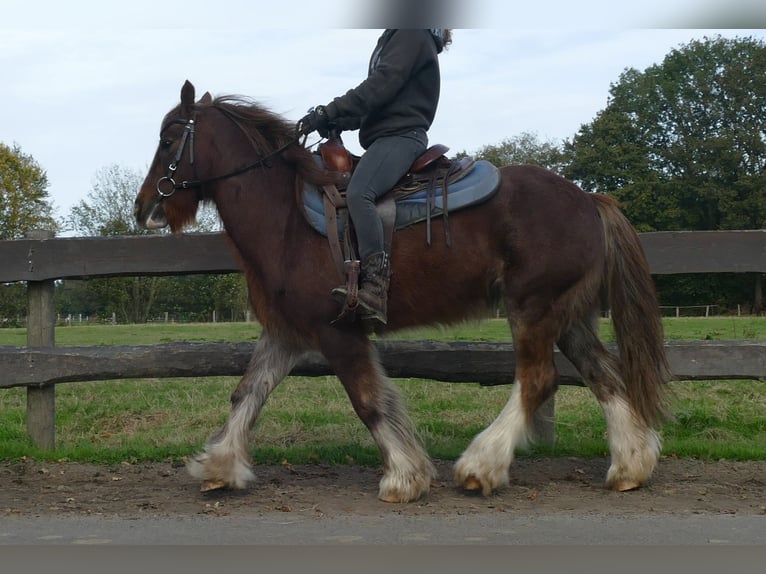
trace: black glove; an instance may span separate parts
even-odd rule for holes
[[[330,128],[330,123],[325,106],[321,105],[311,109],[297,124],[296,129],[299,135],[307,135],[316,130],[323,138],[328,136]]]

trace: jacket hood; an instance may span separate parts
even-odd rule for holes
[[[444,47],[443,28],[433,28],[429,30],[435,42],[437,49],[437,53],[441,53]]]

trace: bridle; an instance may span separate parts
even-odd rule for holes
[[[191,187],[194,182],[184,181],[179,184],[175,181],[173,177],[181,160],[188,139],[190,143],[189,152],[189,161],[190,165],[194,165],[194,140],[195,120],[193,118],[186,120],[180,119],[176,119],[163,126],[160,133],[161,138],[165,130],[172,125],[181,124],[185,125],[181,140],[173,160],[168,166],[168,170],[167,175],[163,176],[157,181],[156,188],[158,193],[163,199],[171,196],[179,189],[187,189]],[[168,182],[171,186],[168,192],[162,191],[162,186],[164,182]],[[197,185],[201,185],[200,181]]]
[[[203,179],[186,180],[179,182],[175,182],[174,175],[182,159],[187,143],[189,144],[189,165],[194,166],[194,155],[195,115],[189,119],[174,119],[162,127],[160,135],[168,128],[173,125],[182,124],[184,128],[179,145],[173,160],[168,166],[167,174],[157,181],[156,188],[161,200],[170,197],[179,189],[188,189],[201,187],[207,184],[219,181],[240,175],[260,166],[270,167],[270,159],[280,154],[286,149],[300,140],[300,134],[272,152],[242,167],[221,175]],[[163,186],[168,190],[163,192]]]

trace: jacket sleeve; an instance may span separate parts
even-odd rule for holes
[[[431,41],[425,30],[396,30],[384,48],[379,62],[370,75],[360,84],[343,95],[336,98],[326,106],[329,119],[338,121],[352,118],[358,122],[363,117],[389,103],[399,92],[413,73],[425,41]]]
[[[361,117],[347,116],[343,117],[339,117],[331,118],[331,123],[335,125],[340,131],[351,131],[359,129],[361,124]]]

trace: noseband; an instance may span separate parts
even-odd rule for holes
[[[260,166],[271,167],[269,160],[278,155],[290,146],[300,141],[298,135],[277,149],[251,163],[227,173],[202,180],[186,180],[179,182],[175,182],[174,175],[184,154],[185,147],[189,142],[189,164],[194,166],[194,148],[195,120],[193,116],[191,119],[176,119],[171,121],[162,128],[160,135],[171,125],[180,124],[184,125],[184,129],[179,146],[173,160],[168,166],[167,174],[157,181],[156,188],[161,200],[172,196],[177,190],[201,187],[207,184],[233,177],[244,173]]]

